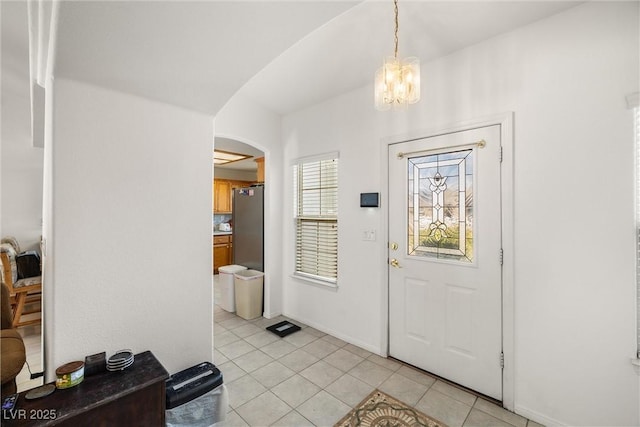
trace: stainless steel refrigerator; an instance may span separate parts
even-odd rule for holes
[[[264,271],[264,236],[263,232],[264,226],[264,186],[253,187],[235,189],[233,193],[233,226],[232,230],[233,236],[233,260],[234,264],[244,266],[248,268],[260,271]]]

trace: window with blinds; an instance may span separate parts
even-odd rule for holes
[[[332,153],[325,156],[299,160],[294,166],[294,212],[296,233],[295,274],[308,278],[336,284],[337,280],[338,246],[338,153]]]

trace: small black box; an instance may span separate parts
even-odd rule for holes
[[[85,362],[84,375],[89,376],[97,374],[106,371],[106,352],[103,352],[85,357]]]

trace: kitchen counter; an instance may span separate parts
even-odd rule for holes
[[[223,235],[232,235],[232,231],[214,231],[213,234],[214,236]]]

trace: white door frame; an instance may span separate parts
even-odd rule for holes
[[[429,130],[416,131],[405,134],[386,137],[381,139],[381,162],[380,169],[383,173],[382,201],[388,200],[389,191],[388,184],[389,176],[388,155],[389,145],[412,140],[426,138],[488,126],[500,125],[502,151],[501,174],[501,192],[503,264],[502,269],[502,342],[504,358],[503,379],[503,408],[513,411],[515,406],[514,324],[514,182],[514,157],[513,112],[500,114]],[[381,267],[381,277],[385,277],[381,298],[382,326],[381,347],[385,356],[389,354],[389,265],[385,262]],[[381,203],[382,207],[384,244],[380,246],[382,260],[388,259],[388,207]]]

